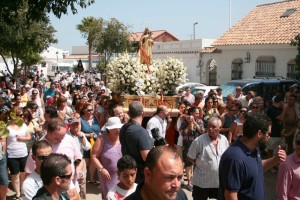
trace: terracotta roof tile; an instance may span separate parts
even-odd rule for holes
[[[290,44],[291,40],[296,35],[300,33],[300,0],[290,0],[288,1],[284,1],[267,4],[260,5],[255,8],[248,14],[231,28],[212,44],[213,46],[236,45],[242,45],[265,44]],[[288,17],[280,17],[287,9],[292,9],[293,7],[297,10]]]
[[[152,36],[154,40],[154,42],[156,38],[165,33],[167,33],[171,35],[173,37],[179,41],[179,39],[167,31],[165,30],[158,30],[156,31],[150,31],[154,34]],[[130,41],[139,41],[143,33],[144,32],[134,32],[136,33],[131,33],[130,36]]]

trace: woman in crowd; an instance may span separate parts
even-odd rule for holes
[[[187,179],[187,184],[188,190],[192,191],[191,178],[192,167],[193,163],[192,162],[188,160],[187,154],[190,147],[190,146],[196,137],[197,138],[201,133],[202,135],[205,131],[204,127],[203,122],[199,120],[203,114],[198,107],[190,107],[188,111],[188,117],[186,117],[185,121],[182,122],[181,128],[180,128],[183,139],[183,153],[182,153]]]
[[[21,107],[25,107],[27,103],[29,100],[29,98],[27,94],[26,88],[23,86],[21,89]]]
[[[27,104],[26,109],[28,109],[31,113],[33,118],[32,120],[36,121],[40,126],[44,126],[42,125],[46,122],[45,121],[43,114],[42,108],[39,108],[35,101],[29,101]]]
[[[78,94],[74,94],[72,101],[72,104],[71,108],[75,111],[76,111],[76,105],[81,102],[81,99],[79,95]],[[81,110],[78,110],[78,114],[80,111]]]
[[[30,133],[26,124],[24,122],[20,127],[17,123],[18,118],[23,118],[23,110],[20,108],[12,108],[10,112],[15,114],[17,118],[16,119],[10,118],[10,113],[9,115],[10,124],[7,128],[10,133],[6,139],[7,149],[7,164],[11,175],[11,179],[12,185],[16,193],[15,199],[21,199],[21,186],[25,178],[25,173],[24,171],[27,158],[28,152],[26,144],[31,138]]]
[[[80,113],[81,117],[81,131],[85,134],[86,138],[90,140],[94,140],[94,138],[97,138],[100,132],[100,126],[96,118],[93,113],[94,113],[93,105],[89,103],[85,103],[82,108]],[[90,151],[84,151],[84,155],[83,156],[85,159],[87,166],[89,169],[90,179],[90,183],[94,184],[98,184],[97,183],[94,179],[95,171],[95,167],[93,163],[90,163]]]
[[[58,98],[57,103],[57,107],[58,113],[60,113],[63,117],[64,115],[64,120],[65,120],[71,117],[73,113],[73,110],[68,106],[67,105],[67,98],[66,98],[63,96],[62,96]]]
[[[120,118],[122,124],[124,124],[128,122],[129,120],[129,115],[126,113],[124,113],[123,107],[119,105],[118,105],[114,107],[113,112],[114,112],[114,116],[116,116]]]
[[[243,135],[243,124],[245,120],[245,116],[248,111],[247,108],[243,107],[242,107],[239,112],[238,117],[231,125],[228,135],[228,139],[229,143],[230,144],[237,140],[237,138]]]
[[[92,159],[96,168],[99,169],[100,174],[99,179],[100,177],[100,183],[102,194],[102,199],[107,199],[106,197],[109,190],[118,183],[117,165],[117,161],[122,157],[121,146],[119,139],[119,134],[122,124],[119,117],[110,117],[107,122],[107,123],[103,128],[106,133],[98,137],[94,145],[92,153]]]
[[[228,140],[228,136],[231,125],[237,118],[236,114],[238,113],[238,108],[234,105],[232,105],[228,107],[228,112],[225,114],[220,118],[222,122],[222,128],[220,129],[220,133],[223,134]]]
[[[96,115],[100,125],[103,126],[106,122],[109,115],[108,110],[109,101],[109,97],[107,96],[102,96],[100,99],[100,100],[99,104],[97,108]]]
[[[249,106],[250,110],[250,112],[254,113],[258,113],[259,112],[259,108],[257,103],[253,102],[251,102]]]
[[[213,97],[207,97],[205,100],[205,104],[203,110],[203,121],[206,128],[208,120],[212,117],[219,117],[219,113],[217,109],[213,107],[213,103],[214,99]]]

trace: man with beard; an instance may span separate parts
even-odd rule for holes
[[[264,176],[263,171],[266,171],[278,164],[285,161],[286,155],[285,151],[278,146],[276,154],[273,157],[266,160],[261,160],[259,148],[260,145],[264,145],[270,136],[271,130],[271,121],[266,115],[252,113],[245,117],[247,118],[243,125],[243,136],[232,144],[222,155],[219,167],[220,191],[220,199],[232,200],[235,199],[250,199],[261,200],[265,199]]]
[[[146,159],[145,164],[144,172],[145,180],[138,185],[136,191],[125,199],[128,200],[153,200],[151,199],[160,200],[187,200],[187,197],[183,190],[180,188],[183,175],[183,163],[180,157],[177,153],[175,149],[169,146],[158,146],[150,151]]]

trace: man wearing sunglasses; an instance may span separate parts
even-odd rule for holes
[[[72,174],[71,161],[66,155],[62,154],[51,153],[46,159],[45,159],[41,166],[41,177],[43,184],[43,186],[38,190],[36,195],[33,198],[33,200],[63,199],[68,200],[66,199],[70,199],[69,194],[68,195],[67,190],[69,190]]]
[[[40,168],[43,161],[52,151],[52,147],[50,143],[44,139],[33,144],[32,149],[32,159],[34,160],[36,164],[36,168],[30,175],[26,177],[25,181],[23,183],[22,188],[23,200],[31,200],[36,194],[38,190],[39,189],[44,185],[40,176]]]

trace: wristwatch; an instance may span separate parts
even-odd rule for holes
[[[101,168],[99,168],[99,172],[103,172],[101,171],[105,168],[103,167]]]

